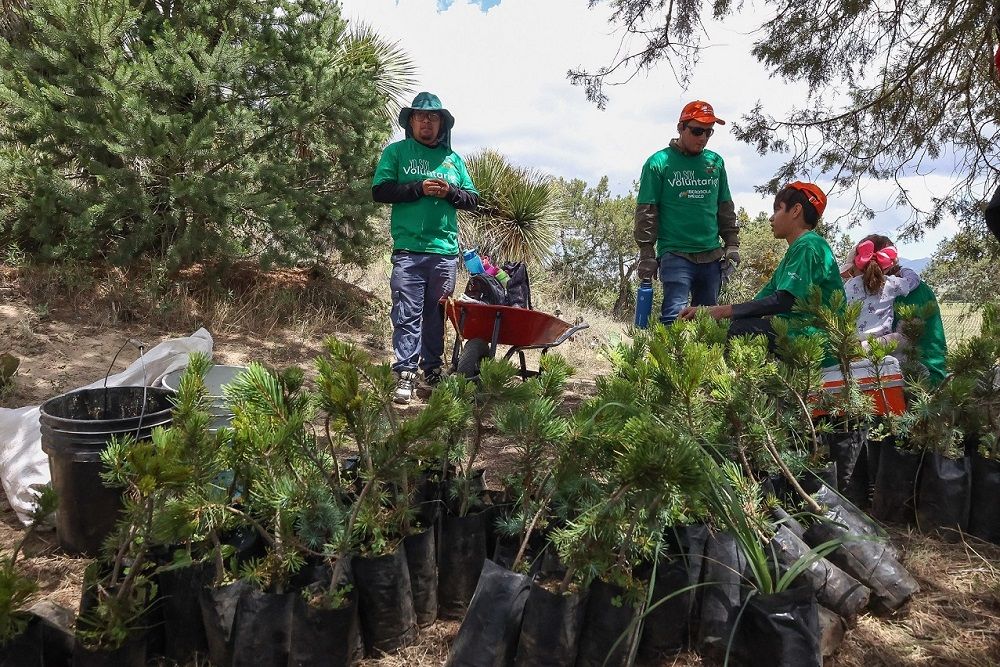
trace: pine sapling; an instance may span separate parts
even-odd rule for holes
[[[35,498],[26,529],[21,537],[14,546],[9,556],[0,561],[0,648],[4,647],[25,632],[29,619],[26,610],[29,602],[31,602],[38,590],[38,584],[34,579],[18,571],[17,562],[23,548],[39,527],[55,512],[58,499],[54,490],[49,484],[41,487]]]
[[[338,557],[332,569],[330,589],[334,590],[342,578],[347,555],[357,547],[364,552],[379,555],[391,552],[395,545],[411,531],[410,489],[421,461],[438,460],[444,453],[438,433],[456,421],[457,407],[448,392],[434,391],[428,404],[414,416],[404,419],[397,414],[393,398],[395,385],[389,364],[375,364],[371,357],[355,346],[330,338],[325,343],[325,354],[316,359],[319,372],[315,401],[335,437],[349,439],[358,448],[362,485],[352,503],[333,547]],[[326,475],[331,490],[343,495],[348,490],[340,488],[337,475]],[[338,449],[331,449],[330,456],[336,456]]]

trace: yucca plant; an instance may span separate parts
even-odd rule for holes
[[[367,67],[371,75],[371,80],[379,96],[387,101],[385,107],[377,109],[378,114],[387,122],[392,123],[396,121],[400,108],[407,103],[406,97],[411,91],[416,80],[416,68],[413,62],[397,42],[391,42],[378,35],[371,26],[361,23],[353,23],[347,35],[336,52],[331,67],[336,68]]]
[[[513,165],[506,157],[491,148],[469,156],[466,162],[468,172],[480,195],[480,205],[475,212],[460,212],[462,245],[478,247],[479,251],[492,257],[538,265],[550,254],[560,224],[564,217],[555,186],[551,178],[534,170]]]

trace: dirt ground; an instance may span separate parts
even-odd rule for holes
[[[889,526],[904,563],[921,584],[921,591],[901,613],[889,619],[866,615],[849,631],[840,652],[826,664],[850,667],[881,665],[941,665],[998,666],[1000,659],[1000,548],[970,539],[953,544]],[[10,351],[22,360],[13,388],[1,396],[0,407],[35,405],[50,397],[103,377],[113,356],[128,338],[138,338],[151,346],[167,338],[188,335],[197,328],[189,320],[170,327],[123,323],[96,298],[90,308],[80,297],[67,304],[30,302],[7,285],[0,293],[0,331]],[[254,360],[277,366],[296,364],[308,366],[320,350],[323,335],[334,330],[300,321],[276,322],[263,329],[223,322],[208,327],[215,341],[214,357],[217,363],[244,364]],[[23,567],[41,584],[41,597],[74,609],[78,603],[81,579],[87,560],[67,557],[56,548],[54,532],[42,532],[29,542]],[[420,642],[400,654],[364,663],[369,666],[442,665],[460,624],[453,622],[439,622],[421,632]],[[367,347],[376,355],[388,355],[386,336],[365,328],[338,327],[337,334]],[[23,529],[4,498],[0,510],[0,548],[7,550],[20,539]],[[136,351],[127,347],[111,372],[121,371],[136,358]],[[683,654],[662,665],[702,665],[697,655]],[[495,448],[487,454],[493,464],[502,462],[504,451]],[[594,345],[588,340],[572,353],[584,355]],[[574,386],[584,394],[589,382],[584,378]]]

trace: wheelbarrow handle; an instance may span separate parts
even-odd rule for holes
[[[584,329],[589,328],[589,324],[582,322],[581,323],[573,326],[565,332],[555,341],[548,346],[553,347],[560,345],[576,333]]]

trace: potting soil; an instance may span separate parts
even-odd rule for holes
[[[805,532],[805,541],[813,548],[831,540],[842,539],[846,541],[828,556],[829,560],[866,586],[871,589],[870,603],[873,609],[884,612],[892,611],[900,607],[914,594],[920,590],[918,584],[896,558],[894,549],[884,540],[870,533],[868,522],[859,518],[855,513],[865,516],[847,503],[839,506],[833,506],[824,513],[825,520],[816,521]],[[827,495],[836,496],[827,490]]]
[[[699,613],[697,588],[689,588],[699,583],[705,558],[705,549],[709,531],[704,524],[676,526],[666,534],[671,540],[671,557],[661,559],[656,563],[655,572],[652,565],[636,567],[636,578],[655,581],[644,613],[638,654],[647,660],[676,653],[691,646]],[[682,593],[676,592],[686,588],[690,589]]]
[[[244,593],[239,602],[234,624],[233,643],[233,667],[287,667],[291,650],[292,638],[293,610],[296,600],[302,598],[299,592],[279,594],[268,593],[257,590],[249,590]]]
[[[218,587],[206,587],[201,590],[199,600],[211,663],[218,667],[230,667],[233,662],[233,654],[232,641],[234,633],[236,614],[240,599],[246,591],[250,591],[250,585],[244,581],[238,581],[234,583]]]
[[[322,609],[311,606],[301,596],[297,596],[293,609],[293,635],[290,649],[288,667],[343,667],[355,664],[363,658],[363,645],[361,637],[356,594],[348,594],[346,605],[338,609]]]
[[[854,502],[855,496],[851,494],[858,491],[857,485],[852,483],[856,466],[859,459],[867,444],[867,429],[846,430],[820,434],[821,443],[828,449],[831,461],[836,464],[836,488],[842,491],[850,499]]]
[[[425,627],[435,622],[438,615],[438,577],[435,533],[432,528],[404,538],[404,545],[409,573],[416,621],[420,627]]]
[[[200,591],[205,584],[206,576],[206,568],[201,564],[194,564],[187,567],[160,571],[156,576],[158,591],[157,604],[162,613],[163,621],[162,630],[164,637],[163,656],[180,664],[186,664],[195,652],[205,655],[208,646],[200,606]]]
[[[102,649],[92,650],[85,647],[78,642],[74,648],[73,661],[73,667],[145,667],[147,654],[147,639],[145,631],[135,631],[118,649]]]
[[[42,621],[38,618],[30,618],[22,634],[9,640],[8,643],[0,645],[0,667],[43,667]]]
[[[702,577],[703,586],[699,589],[701,610],[698,637],[698,651],[704,656],[715,659],[725,654],[741,603],[742,575],[747,567],[746,558],[735,538],[726,532],[710,532],[706,543]]]

